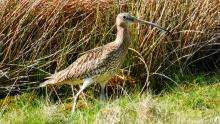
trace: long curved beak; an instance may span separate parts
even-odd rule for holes
[[[157,28],[158,29],[162,31],[168,32],[168,33],[170,32],[166,29],[154,23],[140,19],[139,19],[132,17],[131,21],[135,23],[141,23],[148,24],[152,26]]]

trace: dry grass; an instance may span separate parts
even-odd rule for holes
[[[138,82],[158,82],[159,77],[169,74],[170,70],[174,68],[182,72],[191,64],[193,56],[199,52],[199,58],[205,55],[201,51],[208,48],[213,48],[214,44],[218,46],[219,35],[219,15],[218,15],[220,4],[218,0],[189,0],[185,1],[173,0],[162,0],[158,1],[152,0],[131,1],[125,4],[121,4],[108,0],[88,0],[84,1],[74,0],[7,0],[3,0],[0,4],[0,72],[1,81],[0,85],[1,91],[9,92],[7,90],[21,91],[16,87],[6,87],[10,85],[23,87],[27,88],[27,84],[39,84],[47,74],[63,69],[75,60],[80,53],[114,40],[115,29],[114,24],[116,15],[123,9],[128,9],[131,15],[154,22],[171,30],[173,34],[172,36],[166,35],[151,27],[143,25],[134,25],[130,26],[132,38],[132,48],[139,52],[135,53],[130,50],[128,59],[124,65],[124,71],[123,75],[132,79]],[[29,89],[35,87],[28,87]]]

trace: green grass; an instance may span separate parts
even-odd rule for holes
[[[69,111],[72,104],[64,103],[65,109],[62,104],[57,103],[50,101],[44,97],[40,97],[34,93],[26,93],[13,97],[8,97],[0,101],[2,113],[0,119],[0,123],[7,123],[18,124],[22,123],[27,124],[50,123],[54,124],[61,123],[103,123],[107,122],[112,123],[167,123],[171,124],[182,123],[205,123],[216,124],[220,123],[220,81],[217,75],[213,77],[205,77],[201,75],[195,76],[186,76],[182,77],[178,76],[176,79],[180,85],[171,87],[163,91],[157,95],[150,93],[146,93],[140,96],[138,90],[134,93],[127,93],[130,95],[123,95],[118,98],[112,98],[105,102],[101,102],[95,98],[86,100],[86,102],[79,100],[78,107],[76,113],[72,114]]]
[[[127,58],[123,66],[123,70],[120,75],[125,78],[118,81],[117,79],[113,80],[114,84],[121,82],[126,82],[127,90],[128,94],[112,94],[116,98],[111,98],[106,102],[100,102],[96,96],[97,92],[90,89],[86,91],[87,96],[85,100],[80,99],[77,105],[77,112],[71,115],[69,111],[72,105],[67,103],[73,98],[64,96],[69,93],[70,89],[61,90],[59,96],[64,104],[52,98],[42,97],[35,92],[25,93],[11,97],[6,97],[0,101],[0,124],[15,123],[50,123],[115,123],[200,123],[220,123],[220,111],[219,107],[220,103],[220,91],[219,76],[210,77],[202,75],[172,76],[173,72],[178,72],[185,73],[190,67],[198,71],[212,66],[211,62],[218,63],[218,56],[210,56],[218,50],[216,46],[219,40],[219,11],[220,5],[219,0],[195,0],[183,1],[171,0],[149,1],[141,0],[125,2],[124,8],[128,8],[129,13],[134,16],[143,19],[154,22],[168,29],[172,32],[172,36],[160,32],[150,26],[140,25],[130,25],[129,29],[131,36],[131,48],[136,50],[129,50]],[[116,28],[114,25],[117,14],[122,11],[123,5],[119,3],[108,0],[89,0],[84,2],[76,0],[28,0],[6,0],[0,3],[0,95],[8,92],[8,90],[21,89],[21,91],[29,89],[35,89],[44,79],[48,75],[65,68],[73,62],[83,52],[92,48],[103,45],[114,40],[116,32]],[[140,97],[140,88],[147,80],[159,88],[158,84],[167,84],[161,93],[157,94],[146,92]],[[210,57],[210,63],[196,64],[197,60],[205,60],[209,62],[206,57]],[[176,85],[166,81],[170,77],[174,78]],[[7,86],[13,86],[11,89]]]

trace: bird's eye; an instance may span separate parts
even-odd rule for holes
[[[123,19],[126,19],[126,16],[123,16]]]

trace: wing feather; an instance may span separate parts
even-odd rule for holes
[[[106,45],[105,46],[96,48],[88,51],[86,52],[81,56],[74,62],[65,69],[58,72],[46,78],[49,80],[47,80],[39,86],[44,86],[48,84],[62,84],[62,82],[64,82],[70,79],[73,84],[74,80],[78,81],[83,79],[86,75],[90,74],[97,70],[97,68],[103,65],[108,61],[106,58],[110,57],[110,54],[113,50],[114,52],[115,45],[112,43],[111,45],[110,43]],[[104,70],[105,69],[101,70],[104,71]]]

